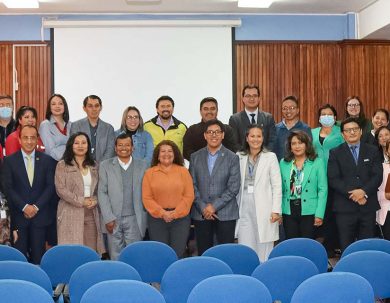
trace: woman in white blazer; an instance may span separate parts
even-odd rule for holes
[[[250,247],[256,251],[261,262],[266,261],[274,245],[274,241],[279,240],[279,224],[281,211],[282,193],[282,186],[279,165],[276,155],[263,149],[263,131],[261,127],[257,125],[250,125],[246,133],[246,141],[244,150],[238,153],[240,161],[241,181],[241,188],[237,199],[239,206],[239,219],[236,226],[236,235],[238,239],[238,243],[246,245]]]

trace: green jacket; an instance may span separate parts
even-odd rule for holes
[[[174,142],[178,146],[181,153],[183,153],[183,138],[186,132],[187,128],[185,124],[173,117],[174,124],[169,127],[166,132],[160,125],[156,124],[158,115],[152,119],[144,123],[144,130],[148,132],[152,136],[154,147],[162,141],[165,140],[170,140]]]
[[[302,215],[313,215],[316,217],[323,219],[327,201],[328,188],[326,171],[322,159],[317,157],[313,162],[309,160],[305,162],[303,171],[304,175],[302,185],[301,201],[302,205]],[[282,179],[282,213],[289,215],[291,214],[290,205],[290,178],[292,165],[292,161],[287,162],[282,159],[280,163],[280,168]]]

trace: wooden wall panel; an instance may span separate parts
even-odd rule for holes
[[[44,45],[40,46],[17,46],[15,51],[16,69],[18,72],[18,79],[19,87],[16,93],[16,108],[20,107],[22,105],[27,105],[35,107],[38,113],[38,123],[44,119],[47,101],[51,94],[52,84],[51,76],[52,72],[51,63],[51,50],[49,45]]]
[[[11,97],[13,93],[12,82],[12,45],[10,44],[0,44],[0,94],[4,94],[11,95]]]
[[[260,108],[273,114],[276,121],[281,121],[281,101],[285,96],[293,94],[300,99],[301,119],[313,127],[317,126],[317,113],[319,106],[328,103],[332,104],[337,108],[339,120],[344,117],[344,101],[351,94],[359,95],[365,104],[367,116],[371,116],[374,110],[379,107],[390,108],[390,42],[360,41],[302,43],[296,42],[242,42],[236,43],[236,71],[237,111],[242,110],[241,91],[245,84],[252,83],[258,84],[261,90]]]

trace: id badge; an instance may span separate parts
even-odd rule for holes
[[[252,185],[248,185],[247,190],[248,193],[250,194],[254,193],[254,186]]]
[[[6,211],[4,210],[2,210],[1,209],[0,214],[1,219],[6,219],[7,218]]]

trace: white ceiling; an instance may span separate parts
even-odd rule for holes
[[[349,12],[358,12],[378,0],[276,0],[269,9],[259,9],[237,8],[237,0],[162,0],[156,4],[133,4],[129,5],[125,0],[40,0],[40,9],[8,9],[0,2],[0,14],[22,14],[26,13],[47,14],[55,14],[76,13],[83,14],[96,13],[101,14],[118,13],[122,14],[141,13],[161,13],[180,14],[184,13],[225,14],[259,13],[270,14],[341,14]],[[141,2],[146,0],[138,0]]]

